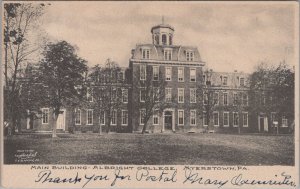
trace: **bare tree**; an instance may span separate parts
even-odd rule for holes
[[[217,90],[213,87],[211,79],[212,77],[212,70],[205,70],[203,74],[204,76],[200,82],[197,87],[197,100],[199,105],[197,106],[199,110],[199,114],[201,114],[203,119],[205,118],[207,120],[208,126],[208,130],[214,130],[213,119],[213,112],[215,107],[219,102],[219,98],[218,100],[219,95],[217,97],[216,95]],[[205,114],[203,114],[203,111],[205,111]],[[205,76],[205,79],[203,79],[204,78]]]
[[[139,118],[139,111],[143,111],[141,115],[143,120],[143,125],[142,134],[144,134],[147,129],[147,124],[150,118],[155,114],[161,114],[165,108],[171,105],[166,98],[165,88],[167,83],[166,82],[161,71],[157,70],[154,71],[152,66],[145,66],[145,71],[141,73],[136,72],[133,76],[134,77],[133,82],[134,80],[133,87],[133,91],[138,99],[133,99],[136,100],[137,108],[135,108],[135,116]],[[167,98],[173,99],[173,96]]]
[[[44,8],[45,4],[41,3],[37,4],[27,3],[4,3],[4,53],[5,57],[4,62],[4,75],[6,91],[5,102],[5,107],[6,111],[5,119],[11,121],[11,125],[15,127],[18,114],[19,115],[17,106],[19,95],[18,74],[19,76],[22,64],[26,62],[31,55],[39,49],[39,46],[35,43],[34,43],[30,37],[30,33],[33,28],[37,26],[36,22],[43,13]]]
[[[102,132],[101,124],[104,120],[106,121],[105,126],[106,124],[106,133],[110,132],[111,128],[111,121],[117,117],[118,112],[120,112],[123,105],[122,97],[123,93],[123,90],[127,88],[125,83],[126,81],[121,78],[121,73],[124,74],[118,64],[114,62],[109,59],[108,58],[103,69],[98,65],[94,66],[89,76],[90,81],[89,86],[89,91],[92,97],[91,105],[94,109],[99,121],[99,132]]]

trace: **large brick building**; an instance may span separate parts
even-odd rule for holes
[[[249,75],[245,73],[234,71],[230,73],[226,72],[216,72],[206,68],[205,62],[202,61],[200,52],[196,47],[190,46],[174,45],[174,28],[167,24],[161,24],[151,28],[152,39],[152,43],[146,44],[137,44],[135,48],[131,51],[131,57],[129,61],[129,67],[122,69],[122,91],[125,91],[126,99],[124,97],[122,108],[113,112],[111,121],[112,131],[121,132],[139,132],[142,130],[143,122],[141,115],[144,111],[137,105],[143,102],[140,91],[134,90],[132,86],[136,84],[138,80],[145,80],[146,74],[150,69],[154,80],[161,76],[166,81],[165,92],[165,99],[169,98],[170,106],[163,110],[162,114],[154,114],[147,123],[149,132],[274,132],[273,124],[276,119],[282,132],[288,132],[288,126],[292,124],[293,119],[288,119],[285,115],[277,116],[273,113],[255,112],[251,111],[251,106],[249,96]],[[91,131],[98,132],[101,124],[104,130],[107,124],[104,113],[102,121],[95,116],[95,110],[91,108],[92,100],[88,106],[74,110],[66,108],[62,110],[62,114],[58,117],[59,122],[57,128],[63,131],[78,131],[82,132]],[[33,122],[30,115],[24,123],[24,129],[43,130],[51,131],[51,110],[46,107],[41,109],[41,117]],[[99,87],[95,83],[92,87]],[[119,82],[115,82],[116,88]],[[138,112],[136,115],[134,111]]]

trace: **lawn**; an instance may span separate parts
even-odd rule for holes
[[[138,134],[106,134],[102,135],[92,134],[60,134],[58,139],[50,139],[50,135],[42,134],[29,135],[17,135],[9,138],[5,138],[4,145],[5,163],[10,164],[16,163],[14,156],[18,150],[33,150],[37,152],[38,164],[137,164],[154,165],[166,164],[183,165],[187,164],[216,165],[294,165],[294,136],[290,135],[279,136],[261,135],[244,135],[222,134],[148,134],[144,135]]]

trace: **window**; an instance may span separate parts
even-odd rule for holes
[[[125,79],[125,75],[124,70],[123,70],[119,72],[119,81],[124,81]]]
[[[166,34],[163,34],[162,37],[162,44],[165,45],[167,44],[167,38]]]
[[[227,84],[228,78],[226,77],[227,76],[223,77],[223,83],[222,84],[226,86],[227,86],[228,82]]]
[[[218,105],[219,103],[219,93],[215,92],[214,95],[214,105]]]
[[[184,110],[178,110],[178,125],[184,125]]]
[[[288,118],[287,120],[286,116],[282,116],[282,127],[288,127]]]
[[[184,68],[183,67],[179,67],[178,70],[178,80],[179,82],[183,82],[184,80]]]
[[[194,52],[192,51],[187,51],[186,54],[186,60],[189,61],[193,61],[194,59]]]
[[[166,93],[165,97],[166,95],[166,100],[167,102],[171,102],[172,94],[172,89],[170,88],[166,88]]]
[[[93,125],[93,110],[92,109],[88,109],[87,112],[87,125]]]
[[[219,126],[219,113],[217,112],[213,112],[213,116],[214,126]]]
[[[145,59],[150,59],[150,49],[142,49],[142,58]]]
[[[157,66],[153,66],[153,79],[154,81],[158,81],[159,77],[159,67]]]
[[[142,88],[140,90],[140,102],[145,102],[145,97],[146,93],[145,95],[145,90],[146,89]]]
[[[229,125],[229,112],[224,112],[223,115],[223,123],[224,127],[228,127]]]
[[[140,80],[145,80],[146,78],[146,65],[140,65]]]
[[[105,125],[105,111],[101,111],[100,114],[100,123],[101,125]]]
[[[128,103],[128,89],[123,89],[122,92],[122,102],[124,103]]]
[[[160,90],[159,88],[155,87],[153,89],[153,96],[154,102],[159,102],[161,97]]]
[[[172,50],[167,49],[169,50],[164,50],[164,60],[171,60],[172,58]]]
[[[234,97],[233,105],[237,105],[238,103],[238,93],[237,95],[235,92]]]
[[[242,97],[242,102],[244,106],[247,106],[248,104],[248,95],[247,94],[243,94]]]
[[[208,116],[206,112],[204,110],[203,115],[203,126],[208,126],[208,121],[207,116]]]
[[[223,103],[224,105],[228,105],[228,93],[223,93]]]
[[[271,112],[271,119],[272,125],[274,121],[277,121],[276,116],[276,112]]]
[[[116,110],[112,110],[111,117],[111,125],[116,125],[117,117],[117,111]]]
[[[178,88],[178,103],[183,103],[184,101],[184,88]]]
[[[169,45],[172,45],[172,35],[170,35],[169,38]]]
[[[248,114],[249,113],[245,112],[243,114],[243,127],[248,127]]]
[[[208,104],[208,94],[209,93],[205,92],[203,94],[203,104],[206,105]]]
[[[153,116],[153,125],[158,125],[159,124],[158,113],[157,114],[158,110],[156,110]]]
[[[195,88],[191,88],[190,91],[190,103],[196,103],[196,89]]]
[[[206,84],[206,75],[203,75],[202,77],[202,81],[205,86]]]
[[[190,71],[190,82],[196,82],[196,69],[195,68],[191,68]]]
[[[238,114],[237,112],[233,112],[233,126],[237,127],[239,123],[239,119]]]
[[[166,67],[166,81],[171,81],[172,73],[171,72],[172,70],[171,69],[173,68],[169,67]]]
[[[140,110],[140,125],[144,125],[144,117],[145,113],[146,113],[144,109]]]
[[[118,89],[114,88],[112,90],[111,96],[112,100],[118,99],[117,98],[117,90]]]
[[[265,105],[266,103],[266,98],[265,94],[262,94],[262,105]]]
[[[192,125],[196,125],[196,110],[191,110],[190,113],[190,124]]]
[[[93,98],[92,93],[93,92],[91,88],[88,88],[87,91],[87,99],[89,102],[93,102]]]
[[[42,111],[42,124],[48,124],[49,122],[49,108],[43,108]]]
[[[81,110],[80,109],[76,109],[75,112],[75,125],[81,125]]]
[[[122,118],[122,125],[128,125],[128,111],[126,110],[122,110],[122,116],[121,114]]]
[[[125,75],[126,77],[125,70],[124,70],[120,73],[122,73],[122,80],[125,80]]]
[[[244,78],[240,78],[240,86],[245,86],[245,79]]]

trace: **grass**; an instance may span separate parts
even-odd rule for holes
[[[4,147],[4,162],[7,164],[15,164],[14,155],[17,150],[35,150],[39,159],[38,164],[130,164],[159,165],[163,164],[174,165],[198,164],[199,165],[294,165],[294,136],[290,135],[279,136],[257,135],[212,134],[148,134],[144,135],[138,134],[106,134],[102,135],[92,134],[60,134],[59,138],[53,139],[49,135],[41,134],[29,135],[17,135],[9,138],[5,138]]]

